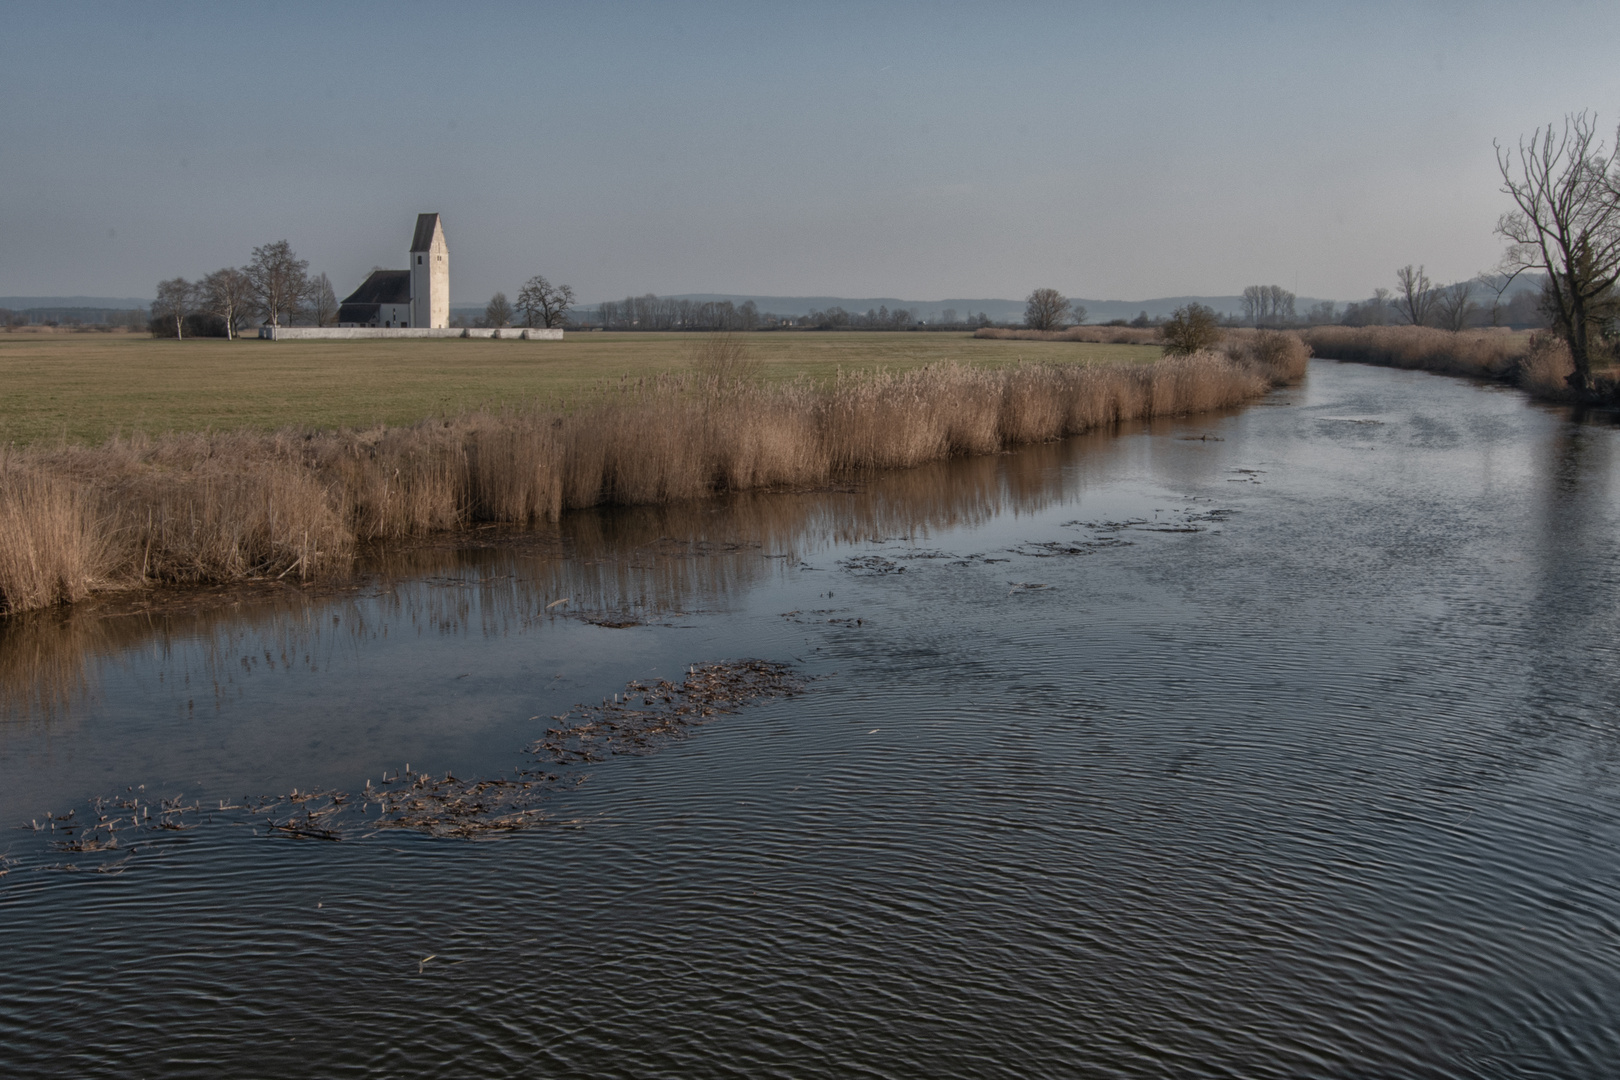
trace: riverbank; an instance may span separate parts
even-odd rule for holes
[[[0,610],[12,612],[79,600],[97,590],[262,579],[334,579],[347,573],[360,546],[488,523],[524,525],[590,506],[656,504],[736,491],[816,487],[844,477],[1059,438],[1129,420],[1194,413],[1241,404],[1303,373],[1307,353],[1296,339],[1279,337],[1271,348],[1237,344],[1226,351],[1136,365],[1027,364],[991,370],[954,365],[770,385],[742,357],[718,355],[688,373],[618,383],[576,407],[465,411],[408,426],[353,430],[209,433],[114,439],[98,447],[15,448],[0,453]]]
[[[1575,371],[1566,345],[1549,332],[1533,333],[1495,329],[1455,332],[1412,326],[1357,328],[1322,325],[1301,332],[1315,357],[1432,372],[1508,383],[1541,400],[1563,402],[1575,400],[1566,378]],[[1614,372],[1599,372],[1598,393],[1603,400],[1613,400],[1619,387]]]

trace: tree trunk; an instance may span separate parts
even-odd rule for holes
[[[1572,273],[1565,277],[1567,296],[1564,306],[1567,316],[1567,339],[1575,371],[1565,380],[1582,400],[1589,398],[1594,388],[1591,372],[1589,331],[1586,305],[1580,282],[1576,281]]]

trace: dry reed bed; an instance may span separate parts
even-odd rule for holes
[[[1575,370],[1567,346],[1553,334],[1540,333],[1526,337],[1501,329],[1454,332],[1415,326],[1353,328],[1324,325],[1305,331],[1304,338],[1319,357],[1509,382],[1544,400],[1571,400],[1571,390],[1565,379]]]
[[[1237,405],[1303,373],[1308,350],[1293,335],[1260,336],[1211,352],[1128,367],[1028,364],[993,371],[954,366],[841,377],[832,385],[759,386],[738,362],[609,388],[580,407],[462,414],[405,427],[362,431],[185,434],[113,440],[103,446],[0,451],[0,611],[19,611],[80,599],[96,589],[155,583],[205,583],[261,578],[327,579],[347,573],[359,545],[488,523],[530,524],[585,506],[665,503],[730,491],[818,486],[851,475],[1058,438],[1130,420],[1199,412]]]

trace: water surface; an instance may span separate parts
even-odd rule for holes
[[[207,610],[91,608],[16,622],[0,636],[0,818],[13,868],[0,882],[0,1042],[9,1076],[646,1076],[1603,1077],[1620,1061],[1620,819],[1616,432],[1533,405],[1513,393],[1419,373],[1315,362],[1305,383],[1250,409],[890,475],[848,490],[576,517],[548,535],[399,555],[351,589],[239,594]],[[208,800],[361,784],[400,767],[506,776],[554,713],[703,661],[748,656],[795,662],[810,692],[720,718],[648,756],[609,758],[548,799],[543,828],[465,842],[394,832],[329,844],[274,838],[232,816],[103,856],[64,856],[20,823],[131,789]]]

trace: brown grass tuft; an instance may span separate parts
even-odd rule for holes
[[[87,486],[17,461],[13,455],[0,457],[0,611],[14,612],[79,600],[106,579],[112,567],[106,533],[95,492]]]
[[[1516,381],[1524,389],[1536,397],[1548,400],[1573,400],[1573,391],[1567,380],[1575,372],[1574,363],[1567,344],[1555,335],[1546,333],[1532,335],[1529,350],[1519,362]]]

